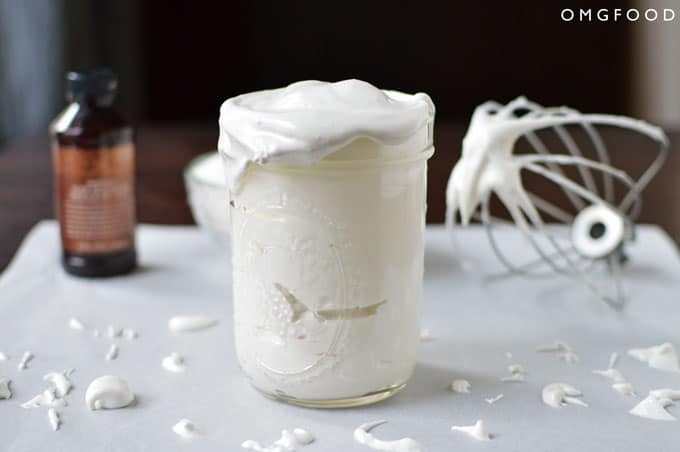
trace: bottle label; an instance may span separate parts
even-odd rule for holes
[[[60,223],[62,243],[65,251],[76,254],[107,254],[126,250],[134,246],[135,209],[134,204],[134,144],[126,144],[109,148],[89,149],[82,149],[74,147],[54,147],[53,154],[55,173],[57,215]]]

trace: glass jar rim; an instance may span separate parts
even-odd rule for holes
[[[349,169],[372,169],[393,166],[405,165],[422,161],[427,160],[434,154],[434,146],[431,144],[416,153],[410,153],[407,157],[392,159],[361,159],[331,160],[323,159],[311,165],[300,165],[276,163],[269,162],[265,164],[250,163],[260,169],[266,171],[305,172],[312,172],[320,170]]]

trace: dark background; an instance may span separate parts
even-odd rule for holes
[[[436,103],[435,156],[429,161],[428,222],[444,221],[444,190],[449,173],[460,152],[460,143],[473,108],[490,98],[504,103],[522,94],[544,105],[569,105],[582,111],[636,115],[634,77],[641,63],[633,56],[640,24],[626,21],[563,22],[560,18],[561,8],[628,8],[633,2],[609,1],[575,3],[545,1],[407,2],[239,1],[35,0],[51,11],[31,9],[34,2],[0,3],[6,24],[33,14],[40,15],[21,36],[6,33],[0,41],[0,68],[6,76],[18,67],[37,77],[20,90],[4,87],[0,77],[0,106],[11,113],[4,130],[0,107],[0,235],[0,268],[9,258],[34,222],[52,215],[51,174],[47,124],[63,107],[63,77],[66,70],[109,66],[120,76],[120,91],[116,106],[138,126],[137,212],[140,222],[183,224],[192,222],[182,180],[182,169],[196,155],[216,148],[218,108],[225,99],[248,91],[280,87],[305,78],[335,81],[353,77],[366,80],[381,88],[428,93]],[[680,202],[680,181],[674,176],[680,168],[680,158],[673,158],[648,189],[641,221],[662,224],[676,239],[680,239],[680,213],[673,207]],[[638,141],[620,134],[614,136],[623,168],[637,174],[650,162]],[[47,55],[29,49],[3,61],[3,49],[32,36],[37,43],[46,43]],[[36,102],[43,91],[52,95],[32,121],[21,122],[23,108]],[[659,23],[653,27],[679,26]]]
[[[349,78],[364,79],[380,87],[410,92],[425,91],[436,101],[438,119],[466,120],[475,105],[488,98],[506,101],[522,93],[546,105],[567,103],[585,111],[605,111],[623,113],[630,109],[628,92],[629,36],[626,23],[589,24],[565,23],[560,20],[560,2],[541,1],[417,2],[412,3],[293,1],[233,3],[219,2],[200,8],[183,1],[147,2],[141,13],[145,31],[144,52],[147,69],[144,88],[148,96],[144,114],[150,120],[198,119],[215,122],[220,101],[243,92],[282,86],[298,80],[315,79],[334,81]],[[599,2],[620,7],[626,2]]]
[[[562,23],[558,2],[535,1],[513,2],[420,2],[404,4],[393,2],[333,2],[311,1],[248,2],[193,2],[172,0],[136,2],[94,2],[93,8],[84,10],[69,28],[67,67],[113,66],[122,76],[122,101],[136,118],[147,120],[196,120],[215,121],[220,103],[226,98],[248,91],[282,86],[303,79],[339,80],[352,77],[364,79],[380,87],[412,92],[427,91],[436,101],[439,119],[466,119],[474,105],[487,98],[507,100],[521,93],[546,104],[568,103],[582,109],[624,113],[630,109],[629,84],[630,23]],[[625,7],[626,2],[599,2],[600,6]],[[125,92],[126,85],[136,98],[132,101]]]

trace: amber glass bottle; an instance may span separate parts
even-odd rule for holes
[[[118,275],[130,272],[136,265],[134,233],[135,222],[134,179],[135,153],[132,127],[111,107],[117,91],[117,77],[109,70],[103,69],[85,73],[69,72],[66,78],[66,96],[70,104],[50,125],[55,183],[55,207],[60,226],[63,267],[71,274],[88,277],[101,277]]]

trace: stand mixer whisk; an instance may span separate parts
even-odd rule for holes
[[[452,171],[446,193],[447,206],[446,221],[449,232],[459,222],[467,226],[471,220],[479,220],[483,225],[494,253],[509,272],[526,275],[549,271],[568,276],[582,282],[602,300],[615,307],[622,307],[624,302],[621,267],[625,259],[624,250],[627,243],[633,240],[635,223],[641,208],[641,193],[662,167],[668,153],[669,141],[662,129],[642,121],[627,117],[601,114],[584,114],[567,107],[547,108],[520,97],[505,105],[491,101],[480,105],[475,110],[463,142],[462,154]],[[637,179],[612,165],[606,144],[596,126],[611,126],[627,129],[650,138],[659,145],[658,154]],[[492,194],[498,198],[515,226],[537,254],[539,259],[516,264],[504,251],[494,231],[494,225],[504,221],[491,213]],[[526,188],[524,174],[538,176],[559,187],[572,207],[560,207]],[[604,262],[614,285],[613,293],[605,293],[594,280],[590,270],[597,262]],[[570,127],[580,128],[594,151],[594,158],[586,158]],[[552,152],[538,131],[554,133],[564,153]],[[569,226],[569,235],[562,237],[547,223],[546,218]],[[530,151],[526,153],[514,152],[521,137],[529,144]],[[625,186],[624,193],[617,196],[615,184]],[[565,170],[569,167],[574,167],[571,178]]]

